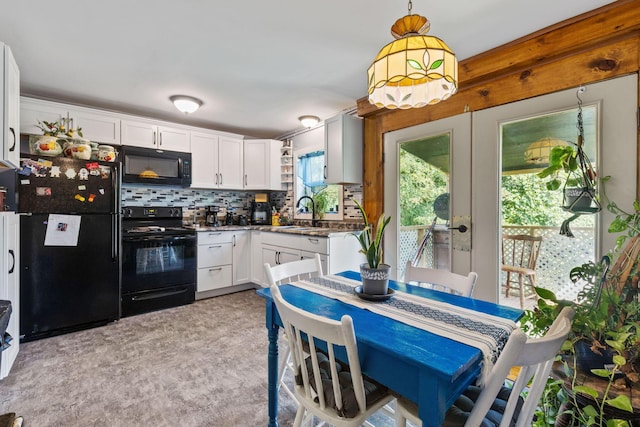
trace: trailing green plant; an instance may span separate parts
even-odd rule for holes
[[[359,252],[364,254],[370,268],[377,268],[382,263],[383,251],[383,247],[382,242],[385,230],[391,219],[391,217],[386,217],[384,213],[379,216],[376,226],[370,222],[363,206],[358,201],[354,199],[354,202],[358,208],[363,218],[365,226],[361,233],[352,233],[358,240],[361,246],[361,248]]]
[[[557,145],[551,149],[549,157],[549,165],[537,174],[539,178],[543,179],[547,178],[545,185],[548,190],[553,191],[566,188],[574,187],[595,189],[596,185],[596,174],[591,163],[584,153],[577,146],[571,145]]]

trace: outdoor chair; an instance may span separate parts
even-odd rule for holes
[[[502,427],[512,426],[519,427],[531,426],[533,415],[546,385],[553,362],[570,330],[574,312],[573,308],[565,307],[542,338],[529,338],[519,329],[514,330],[495,364],[485,380],[484,387],[471,386],[461,395],[447,412],[443,427],[463,426],[468,427],[489,426],[498,425]],[[405,426],[407,419],[418,427],[423,425],[417,415],[418,409],[416,405],[404,398],[398,398],[396,410],[396,426]],[[514,365],[520,368],[511,388],[505,386],[505,381]]]
[[[277,265],[272,267],[268,262],[264,264],[265,272],[269,286],[277,285],[316,276],[323,276],[320,254],[316,254],[314,258],[299,260]],[[282,389],[295,401],[297,401],[294,392],[290,389],[285,380],[285,373],[288,371],[293,373],[293,366],[291,360],[289,344],[279,367],[278,376],[278,389]],[[283,338],[286,343],[287,341],[286,334]]]
[[[404,282],[409,283],[415,282],[420,286],[443,291],[468,297],[471,297],[477,278],[477,273],[471,272],[466,276],[454,273],[444,270],[433,269],[421,267],[414,267],[409,260],[406,266],[404,277]]]
[[[524,299],[537,296],[534,290],[536,275],[535,269],[542,241],[542,237],[538,236],[522,235],[502,235],[502,263],[501,270],[506,273],[505,290],[505,296],[508,297],[513,287],[519,291],[520,308],[524,308]],[[528,296],[525,286],[530,286],[530,292]]]

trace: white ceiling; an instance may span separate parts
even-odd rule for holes
[[[273,138],[301,128],[297,117],[304,114],[318,115],[322,120],[351,107],[367,93],[366,70],[381,47],[393,40],[389,30],[395,20],[407,14],[408,2],[401,0],[270,0],[221,1],[216,0],[113,0],[100,2],[83,0],[0,0],[0,40],[11,47],[21,72],[21,93],[154,117],[257,137]],[[439,0],[414,0],[412,13],[426,16],[432,23],[429,34],[440,37],[455,51],[459,61],[566,19],[607,4],[612,0]],[[204,105],[189,117],[177,112],[167,98],[176,93],[202,98]]]

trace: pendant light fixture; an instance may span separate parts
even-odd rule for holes
[[[176,108],[183,113],[188,114],[195,112],[203,103],[200,99],[194,97],[183,95],[174,95],[169,98],[173,103]]]
[[[453,51],[439,38],[425,35],[429,30],[430,24],[426,17],[411,14],[412,4],[411,0],[408,4],[408,15],[398,19],[391,28],[391,34],[397,39],[382,48],[367,71],[369,82],[368,89],[369,101],[378,107],[408,109],[431,105],[447,99],[457,91],[458,79],[458,63]]]

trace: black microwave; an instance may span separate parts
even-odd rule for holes
[[[187,153],[138,147],[122,146],[121,159],[123,163],[123,174],[122,179],[124,183],[167,185],[187,187],[191,186],[191,154]]]

